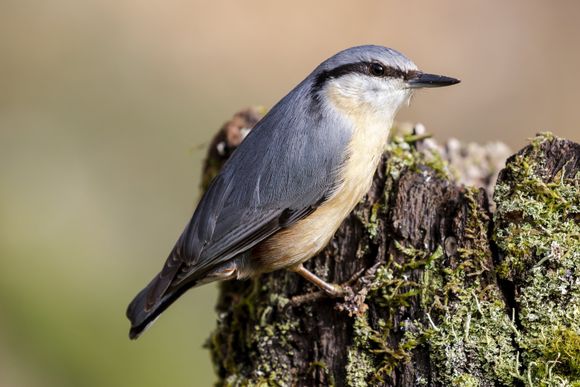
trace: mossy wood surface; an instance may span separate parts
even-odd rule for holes
[[[493,189],[493,150],[474,161],[468,158],[472,151],[462,149],[461,166],[450,155],[449,149],[435,146],[420,133],[394,136],[376,173],[372,189],[342,225],[327,248],[305,265],[326,280],[342,284],[362,270],[362,274],[351,284],[352,292],[344,299],[317,298],[300,304],[291,303],[291,297],[318,291],[293,272],[279,271],[250,280],[223,282],[217,307],[218,323],[208,342],[221,386],[267,385],[280,386],[415,386],[580,385],[580,144],[541,134],[530,145],[510,158],[495,187],[496,210],[492,213],[487,193]],[[239,113],[224,126],[209,149],[203,184],[207,184],[242,138],[243,133],[257,122],[261,114],[253,109]],[[469,169],[480,171],[479,188],[460,184]]]

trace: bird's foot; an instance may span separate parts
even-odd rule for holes
[[[366,269],[362,269],[357,272],[347,281],[341,284],[328,283],[306,269],[301,264],[293,269],[293,270],[322,290],[295,296],[291,298],[290,303],[293,306],[297,306],[324,298],[328,297],[333,298],[338,298],[345,297],[353,293],[351,286],[362,274]]]

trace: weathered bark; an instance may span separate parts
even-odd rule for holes
[[[290,301],[291,297],[317,291],[296,274],[280,270],[253,280],[223,282],[218,303],[218,325],[209,342],[220,385],[332,385],[341,386],[490,385],[580,383],[580,207],[579,190],[580,145],[544,134],[509,160],[496,186],[497,211],[492,215],[487,192],[492,192],[499,163],[507,156],[505,147],[463,147],[454,142],[441,149],[416,128],[414,134],[394,136],[376,174],[371,191],[344,222],[327,248],[305,266],[327,280],[341,284],[363,271],[351,284],[352,293],[344,299],[316,298],[300,305]],[[254,125],[260,115],[250,109],[226,124],[211,146],[205,168],[205,185],[241,140],[240,130]]]

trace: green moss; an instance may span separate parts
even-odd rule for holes
[[[453,386],[472,387],[476,387],[480,386],[480,384],[477,378],[472,375],[464,373],[453,379],[452,384]]]
[[[377,305],[388,310],[387,315],[393,316],[399,308],[409,306],[410,299],[420,293],[425,310],[425,318],[421,321],[406,322],[406,332],[396,345],[388,344],[395,327],[392,320],[380,320],[376,327],[370,326],[366,315],[358,316],[355,322],[355,342],[349,353],[349,378],[359,381],[354,385],[361,385],[361,379],[371,383],[381,381],[400,363],[410,361],[413,349],[428,342],[437,381],[445,385],[457,384],[466,374],[462,371],[469,369],[473,371],[469,378],[483,385],[492,383],[512,384],[515,378],[519,378],[517,356],[512,345],[512,336],[515,329],[513,322],[505,313],[506,309],[501,297],[494,288],[483,289],[477,280],[467,285],[467,273],[473,266],[461,267],[455,270],[440,270],[442,254],[441,248],[429,255],[407,247],[402,249],[411,258],[403,265],[396,265],[392,262],[378,269],[369,297]],[[409,279],[411,271],[421,267],[424,269],[422,281],[417,282]]]
[[[463,261],[455,269],[443,268],[439,265],[429,265],[425,268],[423,280],[424,291],[423,302],[426,307],[427,324],[423,323],[421,332],[430,346],[431,358],[440,382],[444,384],[454,384],[466,377],[465,370],[471,370],[469,380],[476,381],[482,385],[498,383],[512,385],[514,378],[519,378],[516,352],[512,344],[512,335],[516,328],[506,313],[506,307],[496,287],[483,287],[479,279],[471,280],[471,274],[480,275],[485,269],[481,265],[481,251],[466,250],[462,254]]]
[[[420,151],[416,149],[415,144],[418,140],[430,137],[428,134],[419,136],[400,134],[395,133],[391,139],[387,147],[387,151],[389,158],[387,165],[387,174],[394,179],[397,179],[402,171],[407,168],[413,171],[418,171],[422,169],[428,168],[436,173],[438,177],[445,178],[450,178],[449,167],[437,149],[427,148]],[[389,189],[384,191],[388,193]]]
[[[232,310],[227,321],[218,321],[218,325],[210,339],[209,346],[215,356],[219,356],[220,361],[214,363],[222,365],[225,369],[226,379],[221,382],[223,386],[284,386],[289,384],[289,360],[293,355],[292,350],[291,335],[299,328],[299,321],[294,319],[273,319],[274,310],[281,310],[287,303],[289,299],[274,293],[270,293],[273,288],[272,279],[268,276],[252,279],[252,286],[245,287],[239,300],[233,303]],[[240,353],[240,348],[246,348],[241,353],[251,358],[258,367],[254,369],[245,369],[240,367],[241,362],[233,356]],[[287,348],[286,354],[281,356],[275,356],[268,350],[275,341],[278,347]],[[247,329],[247,321],[257,322],[251,329]],[[222,286],[230,286],[232,283],[226,283]],[[227,336],[221,336],[225,332]]]
[[[542,349],[542,356],[547,359],[551,358],[556,359],[551,367],[558,365],[560,369],[565,369],[568,375],[576,380],[580,379],[580,332],[568,328],[558,327],[554,327],[549,337],[546,336],[534,339],[537,347]]]
[[[507,308],[499,291],[496,286],[484,286],[481,281],[489,272],[491,259],[487,239],[487,225],[489,220],[485,212],[478,208],[475,198],[478,190],[470,188],[465,191],[468,207],[463,247],[457,250],[456,264],[445,267],[431,264],[426,266],[423,278],[424,298],[429,324],[423,332],[428,338],[432,360],[440,382],[444,384],[459,385],[476,385],[503,384],[510,385],[519,377],[517,354],[512,344],[512,337],[516,328],[506,312]]]
[[[380,320],[376,329],[370,326],[366,315],[361,315],[356,317],[353,325],[354,331],[354,345],[348,350],[347,377],[347,385],[352,386],[360,386],[375,385],[384,382],[384,378],[390,374],[399,363],[411,360],[411,350],[417,346],[416,338],[411,335],[405,336],[396,347],[389,344],[389,336],[393,327],[390,323],[384,320]]]
[[[372,204],[370,209],[363,207],[354,209],[353,213],[365,228],[368,236],[372,240],[370,241],[376,242],[377,234],[379,230],[379,222],[380,218],[384,215],[385,206],[379,202]],[[367,248],[368,248],[368,245],[360,244]],[[360,253],[363,253],[360,255],[364,255],[364,251]]]
[[[580,232],[577,219],[580,212],[579,178],[564,180],[561,173],[554,181],[544,182],[534,171],[544,164],[538,152],[543,142],[554,140],[548,133],[532,141],[533,153],[518,157],[507,166],[511,174],[510,183],[499,184],[496,189],[497,210],[495,240],[506,256],[497,271],[502,278],[521,280],[521,293],[516,300],[520,306],[519,327],[503,300],[503,296],[496,286],[484,286],[481,279],[494,275],[487,238],[488,217],[477,205],[477,189],[466,189],[465,197],[469,206],[465,239],[459,248],[453,265],[443,265],[441,248],[432,253],[395,243],[397,250],[407,258],[402,261],[391,257],[386,264],[378,268],[368,296],[368,303],[382,310],[387,317],[371,325],[368,315],[358,316],[354,324],[355,340],[348,354],[349,365],[347,371],[350,385],[372,385],[390,374],[399,362],[410,361],[413,349],[428,342],[436,382],[445,385],[512,385],[517,381],[530,385],[580,385],[580,281]],[[435,159],[430,163],[402,138],[395,138],[389,148],[390,156],[386,168],[388,178],[385,198],[389,193],[389,188],[405,168],[419,171],[426,166],[446,174],[447,168]],[[400,340],[393,340],[396,328],[391,316],[409,305],[418,296],[425,313],[425,319],[405,322],[405,332]],[[371,235],[377,227],[366,227]],[[412,274],[422,272],[420,279]]]
[[[488,292],[474,290],[480,284],[476,281],[473,286],[471,295],[466,293],[461,295],[458,300],[447,307],[443,315],[434,322],[427,332],[429,344],[432,350],[432,363],[436,367],[438,376],[442,382],[452,384],[463,375],[465,370],[470,370],[470,377],[483,385],[496,384],[512,385],[515,379],[519,378],[517,355],[512,345],[512,335],[515,330],[515,326],[505,313],[505,305],[500,301],[496,301],[502,297],[490,288]]]
[[[379,212],[381,208],[381,207],[380,203],[376,203],[372,206],[369,221],[365,224],[367,224],[367,229],[369,236],[373,239],[375,239],[377,235],[378,227],[378,223],[377,221]]]
[[[374,363],[369,354],[364,350],[353,347],[348,350],[347,356],[346,379],[347,385],[351,387],[364,387],[368,386],[367,381],[374,372],[375,372]]]
[[[540,135],[532,141],[532,148],[528,154],[517,156],[507,167],[512,179],[497,185],[494,197],[497,204],[495,238],[496,242],[505,255],[498,271],[503,278],[515,282],[519,290],[516,301],[520,307],[519,320],[522,329],[515,338],[522,351],[522,366],[526,382],[535,385],[568,385],[580,382],[580,281],[580,226],[576,217],[580,212],[579,175],[566,180],[561,173],[549,182],[539,172],[545,162],[541,149],[543,142],[559,140],[549,133]]]
[[[468,207],[466,234],[463,247],[457,251],[457,262],[451,268],[443,263],[444,254],[441,245],[434,251],[421,250],[395,242],[395,247],[402,259],[391,256],[385,265],[378,268],[366,301],[380,309],[385,318],[371,326],[367,315],[357,316],[354,326],[354,343],[349,351],[347,373],[349,385],[372,385],[382,381],[400,364],[412,360],[413,350],[428,343],[434,368],[435,382],[445,385],[466,385],[511,384],[519,377],[517,355],[512,343],[515,329],[513,321],[509,318],[499,290],[493,287],[483,288],[478,278],[490,269],[487,263],[491,260],[487,237],[488,216],[478,206],[476,198],[478,190],[474,188],[465,191]],[[389,147],[389,157],[386,167],[387,182],[385,192],[386,203],[392,185],[404,169],[419,171],[426,169],[435,170],[438,175],[448,178],[448,168],[438,155],[433,157],[415,151],[413,146],[400,137],[395,137]],[[404,326],[395,326],[394,317],[418,299],[425,312],[424,318],[405,322]],[[426,379],[417,379],[416,384],[426,384]],[[372,233],[373,228],[367,228],[368,233]]]

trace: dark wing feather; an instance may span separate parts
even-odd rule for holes
[[[199,281],[207,272],[249,249],[283,228],[291,225],[310,213],[328,197],[338,182],[338,171],[343,162],[352,131],[345,121],[320,120],[322,112],[312,112],[313,107],[303,102],[309,98],[303,94],[311,89],[298,86],[268,113],[256,126],[233,154],[202,198],[192,218],[171,252],[163,269],[148,287],[145,305],[145,310],[153,310],[159,302],[176,289]],[[131,310],[144,303],[136,300],[130,305],[128,314],[134,326],[140,321],[133,321]],[[321,127],[320,122],[325,122],[328,127]]]

